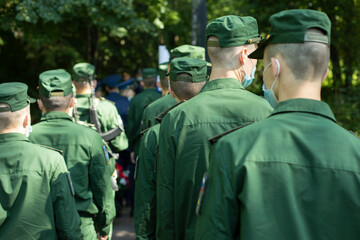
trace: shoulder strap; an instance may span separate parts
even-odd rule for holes
[[[162,120],[166,115],[167,113],[181,104],[185,102],[186,101],[181,101],[183,102],[180,102],[174,105],[168,109],[161,113],[157,116],[156,115],[156,119],[160,124]]]
[[[48,149],[55,151],[61,154],[62,155],[63,155],[63,151],[58,149],[43,145],[39,144],[35,144],[35,145]]]
[[[229,134],[237,130],[250,125],[255,122],[250,122],[250,123],[242,125],[232,129],[226,131],[209,139],[210,144],[212,145],[214,144],[220,139],[224,136]]]

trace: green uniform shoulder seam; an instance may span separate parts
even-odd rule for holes
[[[144,109],[148,107],[149,105],[153,103],[154,102],[151,102],[147,104],[143,107]]]
[[[43,145],[39,144],[35,144],[35,145],[45,148],[55,151],[61,154],[62,155],[63,155],[63,151],[58,149]]]
[[[185,102],[186,101],[182,101],[174,105],[168,109],[164,111],[154,118],[159,122],[160,124],[162,120],[166,115],[167,113],[181,104]]]
[[[250,122],[250,123],[242,125],[226,131],[209,139],[210,144],[212,145],[214,144],[220,139],[224,136],[225,136],[237,130],[250,125],[254,123],[255,122]]]
[[[100,100],[101,101],[106,101],[114,105],[115,105],[115,102],[109,100],[103,97],[99,98]]]

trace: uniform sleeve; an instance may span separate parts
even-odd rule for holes
[[[136,112],[135,114],[136,109],[135,108],[134,99],[132,99],[130,103],[129,111],[128,115],[127,126],[126,134],[128,138],[129,142],[129,149],[130,151],[134,151],[134,145],[136,137],[136,127],[135,118]]]
[[[157,217],[156,228],[156,235],[157,239],[175,239],[174,205],[174,175],[175,153],[175,147],[174,138],[171,137],[172,129],[169,128],[170,124],[168,124],[169,120],[167,115],[163,120],[160,127],[159,146],[157,166],[157,180],[157,187],[156,204],[157,202],[156,210]]]
[[[141,123],[142,123],[141,126],[141,131],[143,131],[151,127],[152,125],[150,119],[152,114],[151,113],[149,108],[147,106],[144,110]]]
[[[123,122],[120,116],[117,111],[116,107],[114,106],[113,105],[113,109],[109,111],[110,118],[112,118],[107,121],[108,122],[107,131],[114,129],[118,127],[123,130],[120,135],[111,140],[109,144],[111,149],[116,152],[119,152],[128,148],[128,140],[124,130],[124,127]]]
[[[151,128],[142,138],[140,145],[139,156],[136,168],[137,168],[136,178],[135,193],[135,201],[134,222],[136,235],[138,239],[155,239],[156,225],[156,182],[154,169],[156,160],[157,142],[156,134]]]
[[[82,239],[82,235],[80,229],[81,221],[77,211],[74,198],[71,191],[71,179],[67,176],[68,172],[65,163],[65,161],[61,155],[57,154],[58,155],[56,163],[57,163],[52,179],[51,184],[51,195],[53,204],[55,219],[56,229],[60,239]]]
[[[98,228],[97,231],[102,235],[108,235],[110,231],[111,224],[115,215],[114,193],[112,189],[111,177],[108,173],[108,168],[107,164],[109,164],[108,160],[106,159],[103,147],[102,140],[100,136],[96,136],[93,141],[93,145],[91,150],[91,160],[89,172],[90,176],[90,187],[93,194],[93,198],[94,202],[98,209],[98,213],[95,219],[95,224]]]
[[[202,203],[200,203],[200,214],[197,218],[195,239],[234,239],[239,223],[239,208],[236,191],[234,188],[233,171],[234,167],[232,163],[231,157],[229,157],[227,151],[223,151],[223,146],[218,143],[212,149],[210,155],[210,164],[208,174],[208,181],[206,185]]]

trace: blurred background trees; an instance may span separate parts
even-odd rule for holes
[[[134,74],[138,68],[151,66],[156,67],[158,60],[158,47],[162,38],[168,49],[192,42],[192,15],[199,12],[193,10],[194,2],[202,2],[198,0],[36,0],[1,0],[0,8],[0,81],[19,81],[27,83],[30,87],[30,93],[35,97],[39,73],[48,69],[63,68],[71,72],[74,64],[81,61],[90,62],[96,66],[99,80],[109,74],[127,72]],[[243,16],[249,14],[258,20],[259,30],[264,37],[269,30],[268,19],[270,15],[285,9],[304,8],[319,10],[326,12],[332,22],[330,75],[323,83],[323,100],[330,104],[340,124],[354,131],[360,133],[360,0],[300,0],[296,1],[288,0],[245,0],[241,1],[227,0],[207,0],[207,17],[209,21],[217,17],[230,14]],[[261,95],[261,62],[259,60],[257,80],[249,89]],[[198,44],[204,39],[197,39]]]

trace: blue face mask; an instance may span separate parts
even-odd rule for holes
[[[242,84],[244,88],[248,87],[253,81],[255,77],[256,66],[253,67],[253,68],[250,76],[246,74],[245,68],[244,70],[246,75],[244,77]]]
[[[269,102],[270,105],[274,108],[278,105],[278,101],[273,90],[274,85],[276,81],[278,78],[280,71],[280,65],[277,59],[275,59],[276,62],[278,66],[278,71],[274,81],[270,89],[266,89],[265,87],[264,78],[264,74],[267,69],[271,66],[271,61],[264,70],[263,73],[263,80],[262,91],[263,89],[265,99]]]

